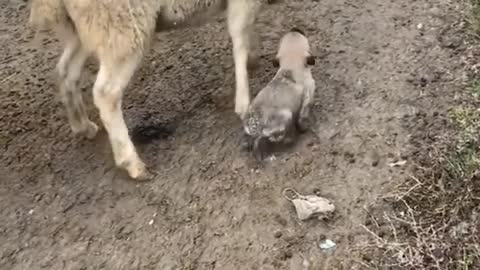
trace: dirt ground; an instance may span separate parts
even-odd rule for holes
[[[123,106],[126,120],[142,158],[160,174],[152,182],[140,183],[129,180],[124,173],[114,168],[110,147],[104,131],[93,142],[77,138],[71,132],[63,109],[56,95],[54,68],[61,49],[53,37],[45,37],[40,47],[32,41],[32,35],[26,28],[28,11],[23,1],[5,0],[0,2],[0,141],[2,152],[0,159],[0,269],[352,269],[355,260],[349,251],[369,236],[361,226],[367,215],[364,209],[379,196],[409,175],[409,162],[415,151],[409,143],[412,134],[423,132],[422,119],[441,120],[454,94],[454,85],[463,78],[462,62],[458,53],[462,40],[450,30],[457,20],[455,1],[313,0],[300,1],[289,0],[267,7],[257,23],[263,44],[261,67],[251,74],[251,88],[254,93],[269,81],[275,72],[270,63],[282,34],[293,26],[304,28],[317,56],[317,64],[313,69],[317,85],[312,132],[303,135],[291,151],[275,154],[264,168],[256,168],[249,155],[241,149],[242,135],[240,122],[233,112],[234,73],[231,46],[224,18],[201,27],[158,35],[154,46],[126,92]],[[334,201],[337,211],[332,220],[299,222],[292,206],[282,195],[282,190],[291,187],[303,194],[320,194]],[[91,116],[99,123],[98,114],[91,101],[91,88],[96,68],[95,61],[90,62],[82,83]],[[337,245],[335,250],[323,251],[318,246],[323,238],[332,239]],[[406,159],[406,165],[392,168],[388,163]]]

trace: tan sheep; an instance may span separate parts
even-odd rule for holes
[[[250,95],[247,68],[248,57],[253,55],[252,44],[254,36],[253,26],[263,0],[32,0],[30,10],[30,26],[40,30],[54,30],[65,45],[63,53],[57,64],[57,71],[60,77],[60,92],[68,117],[73,132],[91,138],[95,137],[99,127],[88,118],[82,97],[77,85],[86,60],[91,54],[98,58],[100,66],[93,89],[94,102],[100,113],[101,120],[108,133],[116,165],[127,170],[130,177],[139,180],[147,180],[153,177],[137,153],[128,133],[121,108],[123,92],[141,62],[143,56],[149,47],[155,32],[168,30],[208,21],[215,14],[226,11],[229,32],[233,45],[236,81],[235,112],[243,119],[250,102]]]

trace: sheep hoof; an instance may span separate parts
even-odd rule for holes
[[[253,152],[253,157],[254,155],[255,161],[259,164],[263,164],[263,162],[265,154],[262,150],[255,149]]]
[[[250,103],[248,98],[244,98],[242,99],[237,99],[235,105],[235,112],[240,118],[242,121],[245,117]]]
[[[305,133],[310,129],[310,125],[309,120],[307,117],[301,117],[298,122],[297,124],[297,128],[300,133]]]
[[[98,126],[94,123],[90,121],[89,120],[88,126],[84,134],[87,139],[92,140],[96,137],[97,134],[99,129]]]
[[[80,129],[72,127],[72,130],[75,135],[78,136],[84,137],[90,140],[93,140],[96,136],[98,132],[99,129],[97,125],[91,121],[88,121],[86,127]]]
[[[146,170],[141,174],[139,175],[135,178],[133,178],[137,181],[149,181],[155,178],[156,177],[156,173]]]
[[[241,149],[248,152],[252,152],[253,151],[254,143],[254,138],[245,133],[243,136],[241,143]]]
[[[143,163],[140,163],[135,166],[132,166],[127,169],[130,177],[135,180],[138,181],[148,181],[153,179],[156,175],[156,173],[149,171]]]
[[[258,137],[259,138],[255,138],[253,142],[253,149],[252,149],[254,157],[258,164],[262,164],[265,157],[267,139],[266,138]]]

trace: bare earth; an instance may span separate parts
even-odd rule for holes
[[[422,131],[422,126],[408,123],[424,117],[435,119],[444,113],[452,94],[451,87],[462,76],[462,64],[455,52],[459,44],[455,34],[449,32],[456,6],[446,0],[427,1],[349,0],[289,0],[267,7],[257,25],[263,42],[261,67],[251,74],[251,87],[254,94],[271,79],[275,71],[270,63],[282,33],[294,26],[304,28],[317,56],[314,74],[317,84],[312,132],[303,135],[293,150],[275,155],[264,168],[257,168],[249,155],[241,148],[242,136],[240,122],[233,111],[234,72],[231,45],[223,18],[202,27],[158,35],[155,44],[126,92],[123,106],[126,120],[142,158],[160,174],[153,182],[139,183],[129,180],[125,173],[114,168],[110,146],[103,130],[93,142],[77,138],[71,132],[63,109],[56,95],[54,67],[61,49],[53,36],[48,36],[35,43],[26,27],[28,12],[24,1],[4,0],[0,4],[0,148],[0,269],[284,269],[349,269],[354,258],[348,252],[368,236],[362,226],[366,217],[365,207],[408,175],[412,150],[409,143],[410,134]],[[282,190],[290,187],[303,194],[317,193],[334,201],[337,211],[332,220],[299,222],[291,203],[282,196]],[[91,116],[99,123],[98,114],[92,103],[91,90],[97,63],[90,61],[82,83]],[[324,251],[317,246],[326,237],[337,243],[336,250]],[[388,163],[407,159],[406,165],[392,168]]]

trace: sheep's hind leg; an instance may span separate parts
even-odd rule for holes
[[[150,180],[155,176],[148,171],[144,163],[139,157],[133,144],[129,136],[128,130],[124,120],[121,107],[123,91],[127,86],[140,62],[141,56],[136,55],[126,58],[122,58],[122,61],[113,61],[113,63],[104,63],[100,58],[100,67],[94,87],[93,91],[95,104],[99,110],[102,121],[108,133],[116,165],[126,170],[131,178],[138,180]]]
[[[77,36],[72,32],[67,36],[65,49],[57,65],[57,71],[59,75],[59,87],[62,103],[64,104],[71,128],[74,134],[80,134],[92,140],[96,135],[99,127],[89,119],[87,114],[82,95],[77,86],[88,54],[83,48]]]

